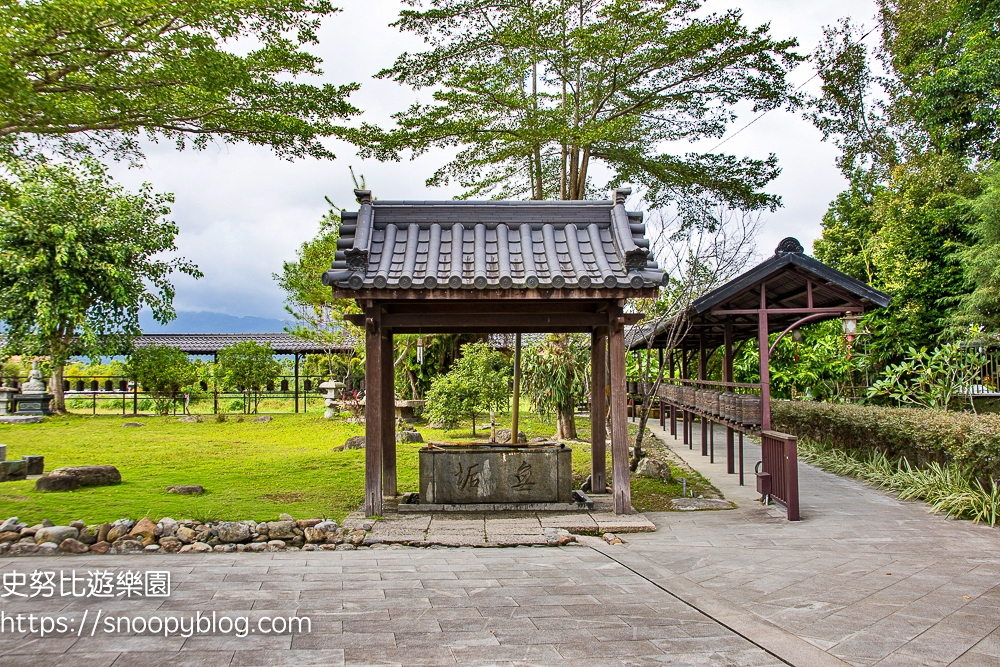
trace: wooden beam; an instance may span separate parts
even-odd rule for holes
[[[606,474],[606,391],[607,384],[606,367],[607,344],[608,338],[606,329],[602,328],[594,331],[591,336],[591,390],[592,394],[591,415],[591,493],[605,493],[607,485]]]
[[[442,328],[459,328],[486,332],[495,328],[539,327],[588,328],[604,325],[608,321],[605,315],[593,313],[550,313],[531,313],[513,314],[509,313],[491,314],[484,313],[444,314],[408,313],[388,313],[383,315],[383,325],[392,329],[401,328],[422,328],[426,330],[436,330]]]
[[[381,340],[380,360],[381,380],[382,456],[382,496],[387,497],[395,497],[397,492],[396,450],[395,427],[394,359],[393,332],[383,322]]]
[[[382,345],[381,316],[380,307],[377,303],[366,309],[366,320],[365,324],[366,344],[365,372],[366,380],[365,432],[366,436],[365,457],[365,492],[364,509],[367,516],[382,515],[382,444],[384,440],[382,431],[384,424],[381,413],[382,407]]]
[[[624,333],[624,326],[617,321],[619,313],[613,313],[609,329],[609,349],[611,384],[610,400],[612,407],[612,431],[611,436],[614,502],[615,514],[628,514],[632,512],[630,497],[630,470],[628,456],[628,448],[626,368]]]
[[[850,312],[862,313],[864,308],[852,305],[841,307],[805,308],[770,308],[765,311],[769,314],[777,315],[786,314],[801,314],[822,313],[839,314]],[[719,316],[724,315],[756,315],[760,313],[761,309],[746,309],[724,310],[712,310],[710,314]]]
[[[462,301],[493,300],[538,300],[585,299],[598,300],[647,298],[654,299],[658,294],[658,288],[599,288],[581,289],[577,288],[551,289],[456,289],[387,289],[366,288],[355,290],[333,287],[332,298],[336,299],[379,300],[383,301],[418,300],[439,300]]]

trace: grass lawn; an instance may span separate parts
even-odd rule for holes
[[[32,524],[46,518],[60,525],[79,518],[89,524],[144,516],[223,520],[272,520],[284,511],[298,518],[326,517],[341,520],[363,502],[364,450],[332,451],[349,437],[364,434],[364,425],[323,419],[318,414],[278,415],[269,423],[252,423],[249,418],[232,417],[221,423],[209,418],[200,423],[181,423],[174,417],[69,416],[48,418],[36,425],[0,425],[0,443],[8,444],[8,459],[30,454],[44,455],[46,471],[70,465],[113,464],[122,472],[122,485],[90,488],[70,492],[35,493],[33,480],[0,483],[0,519],[15,515]],[[667,498],[680,496],[680,485],[637,479],[633,484],[633,501],[638,510],[665,509]],[[399,492],[418,491],[418,444],[397,445]],[[589,472],[590,450],[588,442],[574,443],[574,475],[577,486]],[[555,428],[532,415],[522,415],[521,429],[530,437],[551,436]],[[418,426],[425,440],[470,440],[469,429],[445,433]],[[201,496],[182,496],[165,493],[167,485],[202,484],[207,492]],[[589,420],[578,419],[578,431],[589,436]],[[689,478],[688,484],[696,489],[708,487],[706,482]],[[123,428],[124,421],[142,421],[143,428]]]

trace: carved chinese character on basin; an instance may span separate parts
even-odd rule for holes
[[[532,503],[567,503],[573,501],[572,484],[572,450],[564,445],[553,443],[518,447],[464,443],[432,443],[420,450],[420,504]]]

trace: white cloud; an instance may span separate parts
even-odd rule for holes
[[[174,191],[177,200],[172,217],[180,226],[179,252],[197,263],[206,275],[200,282],[178,276],[176,305],[179,310],[219,312],[238,316],[283,317],[282,294],[270,277],[304,240],[311,238],[326,207],[324,195],[343,207],[354,205],[348,165],[366,176],[368,186],[382,199],[445,199],[457,194],[458,188],[425,189],[424,180],[446,159],[446,152],[433,152],[413,161],[386,163],[359,159],[348,144],[330,142],[339,159],[329,162],[313,160],[283,161],[264,148],[217,144],[204,151],[175,151],[171,142],[148,145],[146,167],[134,171],[115,164],[112,172],[130,188],[148,179],[158,191]],[[808,249],[819,233],[821,215],[845,182],[833,165],[836,150],[820,141],[820,134],[798,115],[774,111],[725,144],[726,151],[761,158],[774,151],[784,171],[769,189],[783,197],[784,208],[767,217],[759,247],[767,255],[783,236],[796,235]],[[403,4],[394,0],[344,2],[344,12],[327,20],[320,34],[321,44],[312,49],[324,58],[325,80],[335,83],[360,82],[363,88],[351,98],[368,122],[387,123],[392,112],[407,107],[417,95],[391,82],[371,79],[373,73],[391,64],[398,52],[423,48],[420,40],[389,27]],[[822,26],[848,14],[867,22],[874,13],[874,0],[843,0],[838,3],[800,3],[787,0],[745,0],[741,7],[749,25],[770,22],[774,36],[797,36],[805,53],[819,41]],[[706,9],[719,12],[734,4],[729,0],[710,0]],[[813,73],[806,63],[791,76],[798,84]],[[745,113],[732,131],[754,117]],[[696,148],[710,148],[714,142]]]

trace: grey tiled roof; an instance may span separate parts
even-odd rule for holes
[[[627,212],[623,204],[629,190],[618,190],[613,201],[373,201],[369,191],[355,191],[362,206],[357,213],[344,212],[336,259],[323,278],[325,284],[351,289],[400,289],[623,288],[648,288],[662,284],[663,274],[650,255],[641,213]]]
[[[326,349],[321,343],[305,340],[286,333],[206,334],[147,334],[136,337],[133,344],[137,348],[161,345],[176,348],[189,354],[214,354],[223,348],[243,341],[254,341],[260,344],[269,344],[276,354],[288,354],[325,353]],[[339,345],[333,345],[333,351],[351,351],[356,343],[348,334]]]

